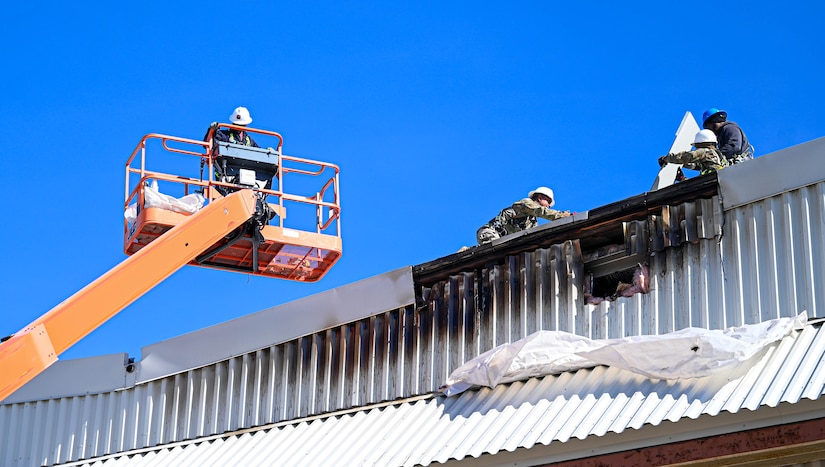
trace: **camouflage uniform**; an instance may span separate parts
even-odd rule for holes
[[[685,168],[699,171],[702,175],[715,172],[723,168],[728,166],[728,161],[717,148],[697,148],[691,151],[687,151],[678,153],[671,153],[664,157],[665,161],[676,164],[683,164]]]
[[[525,198],[516,202],[511,206],[503,210],[486,224],[478,229],[477,234],[477,240],[479,244],[487,243],[500,237],[534,227],[538,224],[537,217],[553,220],[569,216],[571,214],[566,211],[558,211],[548,207],[544,207],[536,201],[530,198]]]

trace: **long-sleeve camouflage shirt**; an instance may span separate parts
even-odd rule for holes
[[[669,154],[664,158],[668,162],[678,164],[682,164],[687,168],[693,170],[698,170],[702,174],[711,173],[721,169],[728,165],[727,160],[721,152],[715,148],[696,148],[695,150]]]
[[[536,201],[530,198],[525,198],[516,202],[509,207],[503,210],[486,224],[503,236],[534,227],[538,224],[537,217],[553,220],[569,216],[570,212],[554,210],[548,207],[544,207]]]

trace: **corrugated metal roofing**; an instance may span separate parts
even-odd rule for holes
[[[735,374],[726,373],[704,378],[676,381],[651,380],[623,370],[600,367],[472,391],[450,398],[440,396],[422,397],[345,413],[315,417],[296,423],[283,424],[118,455],[69,465],[113,466],[166,465],[262,465],[273,463],[292,465],[421,465],[530,448],[534,446],[623,432],[629,428],[638,430],[647,425],[659,426],[666,421],[675,422],[685,418],[715,417],[725,412],[736,413],[743,409],[754,411],[764,406],[775,407],[782,403],[798,403],[802,398],[819,401],[825,390],[825,332],[820,325],[809,325],[771,347],[751,366]],[[813,418],[824,416],[825,403],[807,415]]]

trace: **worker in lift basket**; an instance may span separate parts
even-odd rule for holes
[[[552,220],[570,216],[570,212],[551,209],[554,204],[554,193],[549,187],[539,187],[528,193],[528,197],[517,201],[503,210],[486,224],[477,230],[477,240],[479,244],[487,243],[506,235],[534,227],[538,224],[537,217]]]
[[[215,131],[213,138],[214,141],[226,142],[255,147],[260,147],[246,131],[223,128]],[[229,121],[234,125],[245,126],[253,121],[247,108],[241,106],[236,108],[230,116]],[[210,130],[217,128],[219,123],[215,122],[210,125]]]
[[[719,150],[725,157],[729,164],[736,164],[753,158],[754,152],[754,148],[749,142],[747,137],[737,123],[727,120],[727,112],[716,108],[710,108],[703,113],[703,128],[711,130],[717,137]]]
[[[661,168],[667,163],[683,164],[685,168],[700,171],[701,175],[712,173],[728,166],[728,162],[720,150],[716,148],[717,140],[715,135],[710,129],[703,129],[696,134],[693,142],[694,150],[676,153],[671,153],[660,157],[658,161]]]
[[[259,148],[258,143],[249,135],[247,131],[225,128],[217,129],[218,123],[216,122],[211,124],[204,139],[208,141],[209,133],[214,130],[213,139],[212,155],[215,159],[215,179],[224,182],[236,183],[238,176],[231,173],[225,174],[226,168],[221,163],[222,157],[218,156],[216,143],[221,142],[225,142]],[[229,115],[229,121],[234,125],[244,127],[253,121],[247,107],[239,106]],[[235,190],[224,187],[219,187],[218,191],[225,195]],[[267,180],[263,188],[270,189],[273,180]],[[275,151],[271,148],[267,148],[270,152]]]

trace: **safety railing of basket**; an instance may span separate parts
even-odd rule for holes
[[[216,128],[210,128],[207,142],[154,133],[144,135],[126,162],[126,175],[124,209],[135,203],[139,206],[145,206],[144,186],[151,180],[182,184],[184,195],[196,192],[201,192],[208,201],[220,196],[215,188],[220,186],[237,188],[236,185],[215,180],[213,159],[210,149],[212,145],[211,138]],[[339,166],[333,164],[281,154],[283,139],[278,133],[220,123],[217,128],[228,127],[276,137],[278,141],[276,153],[278,158],[279,174],[275,179],[278,189],[255,189],[269,197],[277,197],[277,203],[283,212],[285,201],[315,205],[315,233],[325,233],[334,224],[334,235],[340,236]],[[198,178],[147,169],[147,143],[158,140],[166,152],[200,157],[200,168],[207,167],[206,179],[201,169]],[[326,172],[333,172],[330,176],[312,196],[304,196],[288,193],[284,186],[284,181],[288,173],[311,176],[321,176]],[[285,227],[283,217],[275,216],[279,227]],[[124,220],[124,231],[128,236],[129,224]],[[172,146],[168,143],[184,146],[194,146],[190,149]],[[306,167],[291,167],[292,162]],[[327,208],[328,216],[324,219],[324,208]],[[132,183],[134,175],[138,177],[137,183]],[[333,199],[325,201],[328,196]]]

